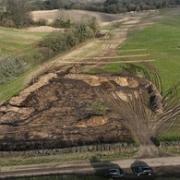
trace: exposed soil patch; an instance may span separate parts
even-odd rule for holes
[[[130,140],[132,136],[119,120],[122,117],[115,118],[111,110],[105,107],[102,100],[97,95],[94,89],[101,86],[111,92],[111,87],[109,87],[108,82],[112,81],[116,84],[118,93],[121,98],[126,101],[132,90],[136,92],[140,90],[147,91],[147,82],[134,77],[122,76],[98,76],[78,74],[72,74],[69,72],[69,68],[64,68],[64,70],[50,73],[39,78],[39,80],[26,89],[25,89],[17,96],[12,98],[8,104],[0,107],[0,134],[1,140],[8,140],[6,139],[17,140],[33,141],[40,140],[57,140],[65,146],[70,146],[80,144],[103,142],[112,142]]]

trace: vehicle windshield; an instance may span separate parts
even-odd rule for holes
[[[122,170],[118,169],[113,169],[108,172],[112,173],[122,173]]]

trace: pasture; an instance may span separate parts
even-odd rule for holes
[[[180,13],[179,9],[175,9],[171,10],[165,10],[161,12],[162,17],[158,22],[151,26],[147,28],[133,32],[130,32],[129,35],[128,39],[124,44],[122,47],[120,47],[119,51],[134,49],[142,49],[146,48],[150,55],[155,61],[154,63],[157,68],[158,69],[161,76],[164,88],[164,89],[168,89],[169,88],[174,84],[179,81],[180,75],[180,19]]]
[[[1,63],[0,69],[1,71],[0,76],[1,74],[1,81],[6,81],[8,76],[10,77],[10,81],[0,84],[0,100],[1,102],[5,101],[11,97],[19,92],[24,86],[25,81],[24,81],[26,76],[28,76],[28,72],[35,66],[39,63],[40,56],[37,50],[36,51],[36,46],[39,41],[47,35],[47,33],[45,32],[28,32],[27,30],[23,29],[19,29],[0,27],[0,61],[6,57],[26,56],[27,57],[26,66],[26,72],[21,73],[21,72],[16,73],[19,74],[17,77],[13,77],[14,73],[12,73],[13,68],[15,66],[16,66],[18,72],[18,66],[14,62],[14,58],[12,58],[12,62],[10,62],[11,57],[10,59],[9,57],[9,66],[11,67],[5,68],[6,64],[4,59],[4,63]],[[6,74],[2,74],[5,69],[6,69],[7,73]]]
[[[1,56],[5,56],[14,54],[23,53],[34,49],[34,47],[38,41],[42,39],[43,37],[47,35],[47,33],[45,32],[28,32],[25,30],[23,30],[11,28],[0,27],[0,52]]]

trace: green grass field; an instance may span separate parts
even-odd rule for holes
[[[153,59],[155,59],[155,63],[154,63],[158,69],[161,76],[164,88],[167,89],[177,82],[178,80],[179,82],[180,74],[180,11],[179,9],[177,10],[171,10],[160,12],[164,16],[161,20],[150,27],[134,32],[130,33],[128,39],[120,49],[120,50],[139,49],[147,49]]]
[[[155,61],[154,63],[157,68],[158,69],[162,79],[164,89],[168,89],[177,82],[179,81],[180,75],[180,9],[169,9],[161,11],[161,18],[152,25],[144,29],[138,30],[139,29],[133,30],[128,34],[128,38],[123,45],[119,48],[118,53],[120,55],[141,55],[150,54],[143,59],[147,60],[150,59],[154,59]],[[89,73],[98,73],[105,72],[116,73],[122,71],[122,64],[116,65],[118,64],[109,64],[111,65],[106,65],[100,68],[91,69]],[[138,58],[134,58],[118,59],[119,60],[143,60],[142,56]]]
[[[0,27],[0,55],[6,55],[4,56],[15,54],[28,52],[26,51],[32,51],[34,48],[35,44],[45,36],[47,35],[47,33],[37,32],[28,32],[24,30],[15,29],[11,28]]]
[[[0,27],[0,59],[4,59],[2,58],[8,56],[12,57],[21,56],[25,56],[26,58],[27,67],[24,72],[20,74],[16,77],[11,77],[11,79],[5,83],[1,84],[0,85],[0,102],[4,102],[24,88],[26,78],[31,70],[33,68],[38,65],[40,60],[41,56],[37,50],[36,45],[41,39],[47,35],[47,33],[41,32],[28,32],[24,30],[11,28]],[[0,64],[2,66],[5,64]]]

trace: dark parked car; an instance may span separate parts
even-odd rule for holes
[[[153,176],[154,173],[153,172],[152,167],[151,169],[148,165],[144,166],[146,165],[137,165],[139,166],[135,166],[131,167],[132,171],[134,174],[134,175],[139,176]]]
[[[109,169],[107,175],[109,177],[114,179],[119,178],[121,178],[125,176],[125,175],[122,169],[118,168],[113,168],[115,169]]]

